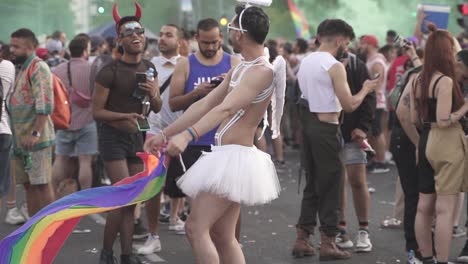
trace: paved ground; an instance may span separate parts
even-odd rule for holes
[[[254,207],[243,207],[242,212],[242,239],[243,249],[248,263],[263,264],[286,264],[319,263],[317,257],[295,259],[291,257],[290,250],[295,238],[294,226],[298,216],[301,196],[298,192],[297,172],[298,164],[298,153],[290,150],[287,154],[286,168],[278,171],[283,190],[279,198],[269,205]],[[331,262],[326,262],[331,264],[338,263],[374,264],[405,263],[404,239],[402,230],[384,230],[379,227],[381,220],[390,216],[392,209],[396,175],[395,166],[391,171],[385,174],[369,174],[368,179],[370,186],[376,190],[371,196],[370,229],[372,242],[374,246],[373,252],[365,254],[355,254],[351,260]],[[103,227],[88,217],[82,220],[79,227],[91,229],[91,233],[77,234],[72,234],[61,251],[55,262],[69,264],[98,263],[99,256],[102,240]],[[185,263],[193,263],[189,244],[185,237],[168,232],[168,225],[161,225],[161,237],[163,249],[158,255],[151,255],[142,259],[149,263],[157,263],[161,262],[178,264]],[[353,239],[357,232],[354,211],[349,209],[348,216],[349,230]],[[463,246],[464,238],[455,239],[452,248],[452,257],[456,257]],[[0,227],[0,239],[16,228],[1,222]],[[5,213],[2,209],[0,219],[4,219]],[[465,216],[462,216],[461,224],[465,222]],[[118,251],[119,247],[117,243],[114,250]]]

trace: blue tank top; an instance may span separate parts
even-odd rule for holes
[[[217,65],[209,66],[204,65],[199,62],[195,55],[196,54],[191,54],[188,59],[189,59],[189,64],[190,70],[188,78],[186,82],[184,92],[186,94],[194,90],[196,86],[204,82],[209,82],[213,78],[225,73],[229,71],[231,67],[231,61],[229,53],[224,53],[221,61]],[[189,143],[190,145],[201,146],[209,146],[215,144],[214,139],[215,134],[217,130],[217,127],[201,137],[198,141]]]

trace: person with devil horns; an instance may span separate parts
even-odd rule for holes
[[[117,38],[118,45],[122,47],[124,53],[120,60],[115,60],[101,69],[95,78],[95,93],[93,99],[93,115],[98,122],[99,148],[100,154],[104,162],[105,168],[113,184],[125,178],[135,174],[143,170],[143,164],[140,158],[136,156],[136,152],[143,152],[143,137],[141,125],[150,111],[159,112],[162,102],[157,79],[153,78],[150,73],[154,71],[154,77],[158,76],[154,65],[150,62],[142,59],[146,40],[143,27],[140,22],[141,14],[141,7],[135,2],[136,12],[134,16],[120,17],[115,3],[113,9],[113,16],[116,24]],[[113,254],[113,245],[118,233],[120,233],[121,251],[120,263],[125,264],[142,263],[132,253],[132,241],[134,222],[134,205],[111,211],[108,215],[104,232],[104,241],[99,264],[112,264],[117,263]]]

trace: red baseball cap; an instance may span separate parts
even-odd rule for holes
[[[42,59],[45,60],[47,59],[48,51],[46,48],[37,48],[36,51],[36,55]]]
[[[362,37],[361,41],[362,41],[375,47],[378,48],[378,39],[373,35],[366,35]]]

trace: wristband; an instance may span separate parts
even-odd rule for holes
[[[414,57],[416,58],[412,58],[411,61],[414,62],[415,60],[419,60],[419,57]]]
[[[197,139],[195,132],[190,128],[185,129],[187,130],[192,137],[192,141],[196,141]]]
[[[200,137],[198,133],[195,129],[196,128],[190,127],[188,128],[187,129],[187,130],[190,134],[192,137],[193,141],[198,141]]]

